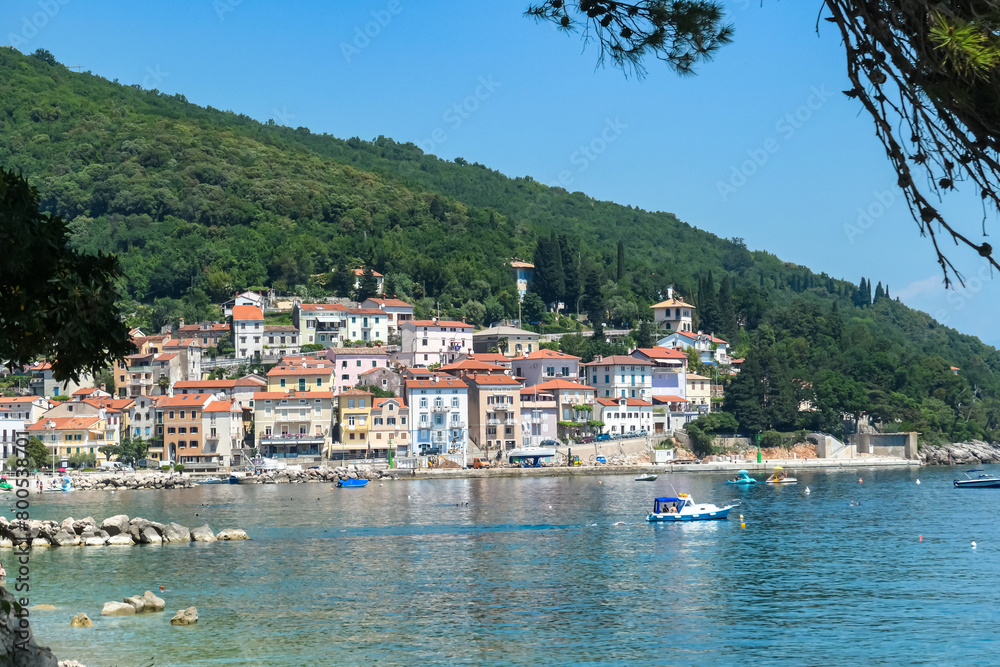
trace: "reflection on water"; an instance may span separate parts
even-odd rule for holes
[[[1000,492],[952,489],[950,470],[918,471],[865,471],[862,485],[857,470],[799,473],[799,486],[732,488],[721,474],[672,474],[652,483],[634,483],[631,477],[443,480],[387,483],[356,490],[329,490],[325,485],[207,486],[170,492],[74,493],[32,497],[34,518],[103,517],[119,513],[194,526],[243,527],[254,537],[251,542],[37,550],[32,554],[32,603],[54,603],[58,610],[32,612],[37,634],[62,657],[74,657],[91,666],[115,664],[389,664],[676,664],[727,665],[735,662],[809,664],[980,663],[997,607],[989,586],[997,578],[1000,546],[994,519]],[[737,497],[743,502],[728,521],[649,525],[644,519],[653,498],[677,488],[716,505]],[[168,613],[127,618],[99,617],[102,604],[164,585]],[[193,605],[199,609],[200,623],[185,629],[167,625],[173,610]],[[70,631],[68,619],[82,610],[95,619],[96,629]],[[955,506],[955,512],[926,511]]]

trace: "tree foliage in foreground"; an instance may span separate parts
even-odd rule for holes
[[[0,168],[0,246],[4,256],[0,266],[0,357],[13,367],[25,365],[40,356],[52,359],[53,376],[58,380],[77,379],[83,371],[95,376],[114,361],[135,351],[116,304],[119,294],[115,283],[123,276],[116,257],[105,253],[86,255],[70,248],[68,227],[60,217],[41,213],[39,193],[23,177]]]
[[[930,238],[947,287],[955,279],[965,281],[941,246],[946,241],[972,250],[999,270],[986,227],[1000,214],[1000,4],[978,0],[883,0],[862,3],[855,0],[826,0],[820,4],[825,19],[836,26],[845,49],[850,88],[843,93],[859,101],[874,122],[876,134],[898,176],[898,182],[921,235]],[[732,29],[719,2],[678,0],[637,0],[630,2],[548,0],[528,7],[526,14],[569,30],[583,27],[584,41],[598,43],[600,64],[608,60],[627,73],[645,74],[644,59],[659,58],[680,74],[691,74],[696,63],[708,61],[719,48],[732,40]],[[943,197],[965,185],[965,194],[982,199],[984,214],[980,224],[946,218],[940,207]]]

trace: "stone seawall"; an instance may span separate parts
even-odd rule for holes
[[[250,539],[242,529],[224,529],[216,535],[207,524],[191,529],[176,523],[163,524],[138,517],[130,518],[123,514],[107,518],[99,524],[91,517],[77,520],[69,517],[58,523],[50,520],[18,520],[11,522],[0,515],[0,548],[12,548],[19,545],[26,545],[32,548],[78,546],[128,546],[138,544],[159,544],[173,542],[208,542]]]

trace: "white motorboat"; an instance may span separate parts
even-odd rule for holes
[[[696,503],[689,494],[678,493],[676,497],[662,497],[654,499],[654,509],[645,519],[649,522],[677,522],[727,519],[729,513],[738,503],[721,507],[707,503]]]

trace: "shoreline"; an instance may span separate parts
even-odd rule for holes
[[[772,459],[761,462],[730,462],[645,464],[621,465],[556,466],[536,468],[444,469],[426,469],[406,471],[394,470],[399,480],[503,477],[530,477],[625,474],[662,474],[678,472],[729,473],[742,469],[758,473],[771,472],[776,465],[791,470],[853,468],[918,468],[922,465],[920,461],[887,457],[860,457],[849,459]]]

